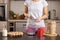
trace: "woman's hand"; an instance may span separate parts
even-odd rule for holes
[[[30,14],[26,14],[24,15],[28,18],[30,18]]]
[[[39,18],[35,19],[35,22],[40,22],[41,20],[40,16]]]
[[[28,9],[27,5],[24,5],[24,15],[28,18],[30,18],[30,14],[28,13]]]

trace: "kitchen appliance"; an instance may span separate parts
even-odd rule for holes
[[[5,6],[0,6],[0,21],[5,21]]]

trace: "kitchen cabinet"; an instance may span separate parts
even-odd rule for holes
[[[0,7],[1,7],[5,9],[1,11],[5,11],[4,12],[5,17],[4,15],[6,21],[8,18],[8,16],[7,16],[9,12],[9,0],[0,0]]]
[[[0,0],[0,29],[1,27],[0,32],[2,30],[5,25],[6,27],[7,28],[8,28],[7,24],[8,20],[7,22],[9,10],[9,0]],[[2,15],[3,15],[3,16],[2,17]],[[2,20],[1,21],[1,19],[2,19]]]
[[[20,31],[24,32],[24,29],[26,25],[27,20],[8,20],[8,27],[9,25],[8,30],[9,32],[11,27],[13,28],[13,31]],[[11,23],[15,24],[12,26],[9,24]]]
[[[25,32],[25,30],[26,22],[25,24],[20,22],[16,22],[16,31],[20,31]]]

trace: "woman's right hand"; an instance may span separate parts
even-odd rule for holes
[[[24,15],[28,18],[30,18],[30,14],[26,14]]]

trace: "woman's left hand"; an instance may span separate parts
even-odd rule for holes
[[[35,22],[40,22],[41,20],[40,16],[39,18],[35,19]]]

